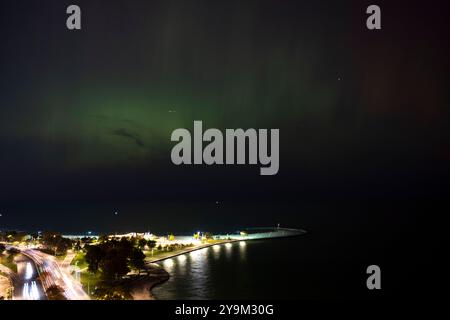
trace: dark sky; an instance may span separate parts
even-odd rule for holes
[[[428,203],[439,205],[446,202],[450,153],[449,114],[447,77],[448,63],[447,12],[440,1],[417,5],[412,1],[397,1],[382,5],[382,30],[370,31],[365,28],[365,8],[372,2],[354,1],[92,1],[10,1],[1,3],[0,33],[2,41],[0,72],[0,228],[16,228],[29,230],[58,229],[66,232],[151,230],[158,232],[190,232],[195,229],[230,230],[244,226],[281,224],[293,227],[311,227],[337,224],[350,230],[364,226],[370,221],[378,228],[393,224],[415,229],[422,213],[417,208]],[[205,128],[280,128],[280,170],[276,176],[259,176],[259,166],[174,166],[170,160],[170,132],[182,127],[192,130],[194,120],[202,120]],[[82,31],[68,31],[65,26],[65,8],[72,3],[80,5],[82,12]]]

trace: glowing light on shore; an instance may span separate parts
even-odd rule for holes
[[[178,258],[179,261],[182,262],[186,261],[186,259],[187,259],[185,255],[179,255]]]
[[[228,250],[229,249],[232,247],[232,244],[230,243],[226,243],[225,246]]]
[[[244,241],[240,241],[239,244],[241,247],[245,247],[246,246],[246,242]]]
[[[213,245],[213,247],[212,247],[214,251],[219,251],[220,250],[220,246],[218,245]]]

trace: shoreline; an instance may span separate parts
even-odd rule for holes
[[[196,247],[192,247],[184,249],[174,252],[168,252],[167,255],[163,254],[163,257],[157,257],[153,259],[146,258],[146,263],[155,263],[181,255],[206,248],[216,245],[222,245],[222,244],[238,242],[243,241],[247,241],[266,240],[282,238],[295,237],[303,235],[307,233],[305,230],[299,229],[284,229],[288,230],[297,232],[293,234],[276,236],[259,238],[245,238],[235,239],[215,240],[218,242],[205,244]]]
[[[176,257],[181,255],[200,250],[211,247],[216,245],[220,245],[237,242],[246,241],[266,240],[284,238],[295,237],[303,235],[307,233],[305,230],[300,230],[301,232],[296,234],[274,237],[269,238],[243,239],[237,239],[223,240],[219,242],[214,243],[210,243],[200,246],[193,248],[189,248],[173,253],[168,253],[168,256],[160,257],[150,261],[146,261],[146,264],[155,266],[158,266],[158,269],[163,270],[167,274],[167,278],[154,282],[148,283],[146,288],[144,284],[144,290],[147,289],[149,299],[147,298],[146,300],[158,300],[152,292],[152,289],[157,286],[163,284],[170,279],[170,274],[161,266],[157,263],[162,261]],[[137,300],[143,300],[141,299],[134,299]]]
[[[133,298],[133,300],[157,300],[151,291],[154,287],[165,282],[170,279],[170,274],[159,265],[154,264],[148,269],[148,273],[141,276],[135,276],[139,278],[131,279],[130,286],[130,294]]]
[[[167,254],[163,254],[163,257],[157,257],[153,259],[149,259],[147,258],[145,262],[151,264],[152,264],[165,260],[170,259],[174,257],[195,251],[201,250],[215,245],[220,245],[234,242],[243,241],[245,240],[238,240],[232,239],[234,240],[222,240],[218,241],[218,242],[201,245],[195,247],[191,247],[174,252],[168,252]]]
[[[153,270],[160,270],[161,276],[153,281],[146,279],[135,280],[136,282],[132,285],[136,286],[132,289],[130,294],[133,296],[133,300],[158,300],[152,292],[153,288],[164,283],[170,279],[170,274],[161,266],[157,263],[159,262],[192,252],[204,249],[216,245],[220,245],[233,242],[240,241],[242,240],[224,240],[219,242],[214,243],[210,243],[196,247],[192,248],[183,249],[177,252],[172,253],[168,253],[166,256],[157,258],[152,260],[147,260],[145,261],[149,268]],[[162,272],[166,273],[162,276]]]

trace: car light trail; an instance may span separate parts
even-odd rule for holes
[[[33,270],[32,266],[30,262],[28,262],[26,263],[25,280],[30,280],[33,276],[34,273]]]

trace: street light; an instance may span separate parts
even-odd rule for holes
[[[116,216],[118,216],[118,211],[115,211],[114,214]],[[115,232],[115,236],[117,236],[117,229]]]

